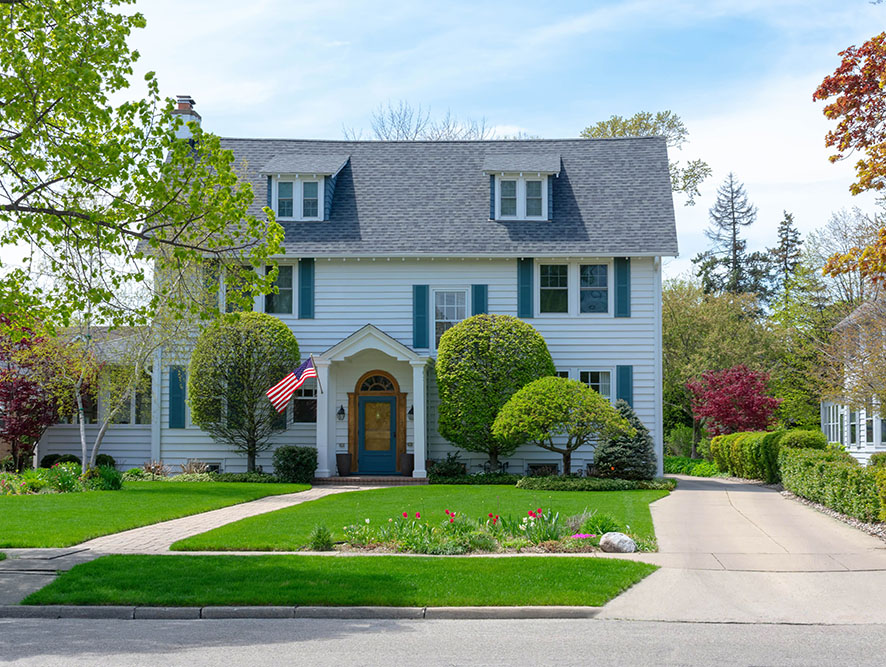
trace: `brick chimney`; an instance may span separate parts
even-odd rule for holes
[[[201,122],[201,117],[194,108],[195,102],[193,98],[189,95],[178,95],[176,101],[176,107],[173,111],[173,114],[181,116],[185,124],[177,129],[176,136],[181,139],[191,139],[191,134],[190,130],[187,126],[187,122],[192,121],[199,125]]]

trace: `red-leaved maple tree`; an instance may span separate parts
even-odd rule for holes
[[[39,381],[39,375],[27,362],[23,363],[28,357],[25,353],[42,342],[39,337],[27,336],[31,331],[25,331],[26,337],[22,338],[9,335],[8,329],[13,324],[8,316],[0,315],[0,440],[10,445],[14,468],[20,470],[34,451],[36,445],[47,428],[57,421],[57,404],[54,398]]]
[[[690,381],[686,385],[692,396],[692,407],[695,418],[704,422],[706,430],[713,435],[719,435],[751,430],[764,430],[771,424],[774,413],[781,401],[768,395],[767,386],[769,375],[762,372],[755,372],[743,365],[739,365],[725,370],[704,372],[699,381]]]
[[[870,39],[859,47],[851,46],[839,54],[843,59],[833,74],[827,76],[813,94],[813,100],[832,100],[824,108],[825,117],[839,122],[836,128],[826,134],[826,146],[836,148],[837,152],[828,158],[833,162],[843,159],[856,150],[861,154],[856,166],[857,182],[852,184],[850,188],[853,194],[868,190],[880,190],[886,188],[886,31]]]

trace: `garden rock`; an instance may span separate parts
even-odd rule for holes
[[[618,532],[608,532],[601,537],[599,545],[604,552],[615,553],[632,553],[638,550],[635,541],[625,534]]]

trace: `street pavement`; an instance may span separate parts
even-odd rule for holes
[[[586,620],[366,621],[356,620],[120,621],[0,619],[0,663],[44,667],[110,664],[121,667],[136,666],[181,665],[192,667],[227,665],[366,665],[370,666],[413,665],[432,667],[439,665],[639,665],[882,665],[886,649],[886,626],[815,626],[665,623]]]

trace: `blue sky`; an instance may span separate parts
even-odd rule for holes
[[[227,136],[342,138],[342,127],[368,128],[370,112],[380,104],[401,99],[465,117],[484,118],[501,133],[524,132],[549,138],[576,136],[584,126],[611,115],[670,109],[682,116],[690,131],[690,144],[671,158],[704,158],[715,169],[694,209],[675,201],[682,257],[666,264],[666,275],[676,275],[690,268],[689,258],[707,245],[702,234],[717,186],[731,169],[744,184],[760,215],[748,235],[753,250],[773,244],[783,208],[793,212],[803,232],[822,225],[833,210],[854,205],[873,211],[873,197],[850,197],[851,165],[830,165],[822,139],[830,124],[810,98],[815,87],[838,63],[837,51],[880,32],[886,25],[886,7],[861,0],[789,1],[743,0],[599,2],[433,2],[390,0],[385,2],[248,0],[141,0],[136,7],[146,15],[149,27],[136,33],[132,42],[142,54],[139,71],[156,70],[164,95],[189,94],[195,98],[206,129]]]

